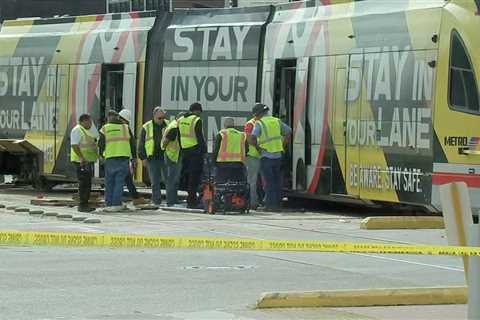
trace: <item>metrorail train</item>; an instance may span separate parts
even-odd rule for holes
[[[293,137],[284,159],[285,185],[291,195],[345,201],[408,204],[421,206],[433,211],[440,210],[439,185],[454,181],[465,181],[469,187],[473,207],[480,209],[480,109],[478,88],[480,60],[475,58],[480,49],[480,39],[476,33],[480,25],[480,0],[371,0],[333,4],[328,0],[311,0],[281,5],[243,8],[190,10],[171,12],[138,12],[106,15],[6,21],[0,33],[0,174],[15,174],[21,180],[45,184],[74,179],[74,172],[69,161],[69,133],[81,113],[89,112],[100,126],[108,109],[123,107],[131,110],[134,115],[131,128],[138,134],[143,122],[149,119],[153,107],[160,104],[173,116],[198,100],[204,107],[204,129],[211,150],[212,141],[225,116],[233,116],[240,128],[251,116],[251,108],[257,100],[271,106],[272,113],[293,127]],[[95,175],[101,176],[101,167],[97,163]],[[140,167],[136,178],[143,179]]]

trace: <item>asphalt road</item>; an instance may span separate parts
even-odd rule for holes
[[[0,319],[214,319],[465,319],[466,306],[436,306],[373,308],[345,308],[274,310],[253,310],[253,305],[262,292],[271,291],[440,286],[465,285],[462,259],[455,257],[396,255],[280,252],[159,250],[33,247],[0,247]],[[103,219],[101,224],[91,225],[48,217],[42,218],[0,209],[0,230],[41,230],[69,232],[101,232],[193,236],[256,238],[261,239],[307,239],[341,241],[424,244],[447,244],[443,230],[370,231],[358,229],[362,216],[355,212],[323,213],[316,212],[256,213],[246,216],[212,216],[201,214],[155,211],[144,211],[118,215],[91,215]],[[33,194],[25,193],[1,192],[0,204],[28,205]],[[43,208],[49,211],[76,213],[74,209],[61,208]],[[69,197],[64,194],[56,196]]]

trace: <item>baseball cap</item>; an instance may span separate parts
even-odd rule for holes
[[[202,105],[200,103],[196,102],[190,105],[189,111],[193,112],[194,111],[198,111],[203,112]]]
[[[253,115],[259,115],[264,113],[270,110],[269,109],[266,105],[265,105],[261,103],[256,103],[253,108],[252,111]]]

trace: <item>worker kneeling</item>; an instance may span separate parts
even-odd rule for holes
[[[220,130],[215,140],[215,147],[213,155],[215,162],[215,183],[214,194],[212,197],[214,209],[207,208],[211,214],[217,209],[223,208],[223,211],[232,211],[236,210],[243,211],[248,211],[249,205],[249,189],[246,180],[246,171],[244,163],[248,145],[246,141],[246,135],[234,128],[234,118],[227,117],[224,121],[224,129]]]
[[[245,172],[245,168],[244,164],[247,145],[246,144],[246,135],[242,132],[239,131],[234,128],[234,119],[229,117],[224,119],[224,129],[220,130],[216,138],[216,143],[214,152],[216,168],[216,183],[224,183],[230,181],[243,181],[246,179]]]

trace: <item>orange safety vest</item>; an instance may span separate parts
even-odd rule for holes
[[[223,129],[219,132],[222,138],[220,147],[217,158],[217,162],[245,162],[245,147],[246,137],[245,133],[239,131],[233,128],[229,128],[227,129]]]

